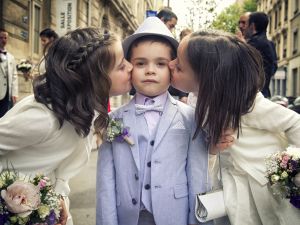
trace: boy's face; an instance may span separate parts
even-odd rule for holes
[[[130,62],[133,64],[132,77],[132,83],[137,92],[146,96],[153,97],[157,96],[165,92],[168,88],[170,84],[170,72],[168,64],[171,60],[171,48],[167,45],[161,42],[143,41],[138,44],[137,46],[133,46],[132,51]]]

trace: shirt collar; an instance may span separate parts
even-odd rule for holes
[[[152,98],[155,102],[155,105],[160,105],[164,106],[166,102],[168,94],[167,95],[167,91],[163,93],[153,98]],[[145,103],[146,98],[150,98],[152,97],[149,97],[139,93],[136,93],[136,98],[135,103],[138,104],[144,105]]]

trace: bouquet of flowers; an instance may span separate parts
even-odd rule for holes
[[[17,70],[22,72],[26,81],[29,79],[30,75],[30,71],[32,67],[32,65],[29,60],[23,59],[21,59],[19,65],[18,63],[16,67],[17,69]]]
[[[0,173],[0,189],[1,193],[0,200],[0,225],[54,225],[58,222],[61,208],[60,203],[61,196],[54,192],[53,188],[50,183],[50,179],[42,175],[36,175],[33,179],[25,178],[27,177],[22,178],[17,172],[7,170]]]
[[[110,117],[109,122],[106,132],[106,140],[109,142],[111,142],[115,140],[119,142],[123,142],[124,141],[128,143],[130,145],[134,145],[134,142],[131,140],[128,127],[124,127],[122,119],[111,119]]]
[[[300,209],[300,148],[289,147],[286,151],[276,153],[272,155],[266,159],[267,177],[275,194],[281,196],[281,197],[290,199],[290,203],[296,207]]]

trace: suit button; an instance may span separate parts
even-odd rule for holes
[[[150,140],[150,145],[153,146],[155,142],[154,141],[153,139],[151,142]]]
[[[150,160],[147,164],[148,167],[151,167],[151,162]]]
[[[150,188],[150,186],[151,185],[147,184],[143,187],[147,190],[151,189]]]
[[[133,175],[135,176],[135,180],[139,180],[139,176],[137,174]]]
[[[137,201],[134,197],[132,200],[132,204],[135,205],[137,204]]]

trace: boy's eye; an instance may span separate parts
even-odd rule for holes
[[[158,62],[158,66],[166,66],[167,64],[168,63],[162,62]]]
[[[136,66],[143,66],[144,64],[144,62],[140,61],[142,62],[136,62]]]

